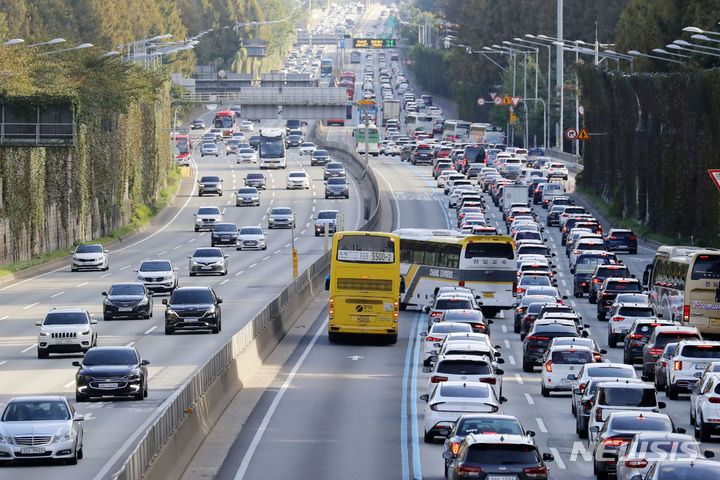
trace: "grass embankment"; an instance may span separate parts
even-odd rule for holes
[[[93,240],[90,242],[104,244],[109,243],[130,233],[140,228],[149,222],[166,207],[172,197],[179,187],[181,176],[178,168],[174,168],[170,173],[167,186],[160,193],[160,197],[153,207],[143,205],[135,211],[130,222],[120,229],[113,231],[102,237]],[[66,256],[69,252],[68,248],[36,255],[28,259],[0,267],[0,277],[4,276],[35,266]]]

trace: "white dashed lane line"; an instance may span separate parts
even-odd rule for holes
[[[34,306],[38,305],[41,302],[34,302],[34,303],[27,305],[24,307],[22,308],[26,310],[33,307]]]
[[[543,433],[548,433],[548,431],[542,419],[543,418],[537,417],[536,420],[537,423],[540,431]]]
[[[154,331],[156,328],[157,330],[157,326],[154,326],[150,328],[143,333],[146,335],[147,335]]]
[[[20,353],[25,353],[34,348],[38,345],[37,344],[33,344],[29,346],[22,350],[21,351]]]
[[[248,266],[250,267],[247,268],[252,268],[258,265],[256,264],[258,263],[254,263]]]
[[[75,380],[71,380],[73,381],[69,382],[62,387],[64,388],[68,388],[74,385],[75,385],[76,381]]]
[[[85,282],[83,282],[77,285],[76,284],[76,288],[78,288],[84,286],[90,282],[87,281]]]
[[[132,265],[127,265],[122,267],[121,266],[120,270],[124,270],[130,268],[131,266]]]
[[[532,398],[529,393],[524,393],[524,395],[529,405],[534,405],[535,403],[533,399]]]
[[[50,299],[51,298],[55,298],[65,293],[66,292],[62,291],[60,292],[59,292],[55,294],[51,295]]]
[[[520,375],[516,373],[515,376],[517,383],[521,385],[524,384],[524,381],[523,381],[521,376]]]
[[[229,280],[230,279],[226,279],[222,281],[221,280],[220,285],[222,285],[226,284]]]
[[[8,315],[4,315],[4,316],[0,318],[0,320],[4,320],[8,318],[10,316]]]

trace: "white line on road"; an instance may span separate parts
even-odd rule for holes
[[[36,347],[37,345],[38,344],[34,344],[32,345],[31,345],[22,350],[20,353],[25,353],[30,350]]]
[[[73,381],[67,383],[67,384],[62,387],[64,388],[68,388],[76,384],[75,380],[71,380]]]
[[[76,284],[76,288],[82,287],[83,286],[89,283],[88,281],[84,282],[83,282],[77,285]]]
[[[33,307],[34,306],[39,304],[41,302],[34,302],[34,303],[27,305],[24,307],[22,308],[26,310]]]
[[[554,460],[557,465],[561,470],[565,470],[566,468],[565,464],[561,458],[560,454],[556,447],[550,447],[549,449],[553,455],[554,456]]]
[[[50,299],[51,298],[54,298],[61,295],[65,293],[66,292],[63,291],[59,292],[55,294],[51,295]]]
[[[182,247],[182,245],[178,245],[172,249],[174,249],[174,250],[178,249]]]
[[[237,276],[235,277],[242,275],[240,274],[244,273],[244,270],[242,271],[237,272],[234,276]]]
[[[503,333],[507,333],[507,329],[506,325],[502,325],[501,328],[503,332]]]
[[[262,258],[262,262],[263,261],[267,260],[271,258],[270,256],[266,256]]]
[[[108,273],[106,273],[100,276],[99,278],[104,278],[110,275],[109,271]]]
[[[156,329],[157,329],[157,326],[153,326],[144,332],[145,335],[147,335],[151,333]]]
[[[539,428],[542,433],[548,433],[548,431],[543,421],[540,417],[537,417],[536,420]]]
[[[2,360],[4,361],[0,361],[0,366],[1,366],[7,363],[7,360]]]
[[[511,365],[516,365],[516,360],[515,362],[514,355],[513,357],[512,355],[508,357],[508,359]]]
[[[327,320],[324,321],[311,340],[294,366],[292,370],[274,398],[254,436],[247,450],[239,468],[233,480],[239,480],[243,479],[251,460],[270,421],[282,398],[292,382],[296,374],[319,337],[327,328]]]
[[[277,254],[281,252],[282,251],[279,249],[274,252],[272,253]]]
[[[220,285],[222,285],[226,284],[229,280],[230,279],[226,279],[222,281],[221,280]]]
[[[306,231],[304,228],[300,233],[302,235],[304,235]]]
[[[10,316],[8,315],[4,315],[4,316],[0,318],[0,320],[4,320],[8,318]]]
[[[166,249],[165,251],[160,251],[162,252],[157,253],[157,256],[163,255],[163,254],[167,253]]]
[[[250,267],[247,268],[252,268],[258,265],[256,264],[258,263],[254,263],[248,266]]]
[[[132,265],[127,265],[122,267],[121,266],[120,270],[124,270],[130,268],[131,266]]]
[[[524,384],[524,381],[523,381],[521,376],[520,375],[516,373],[515,376],[516,380],[520,385]]]
[[[291,245],[292,244],[288,243],[284,246],[286,247],[290,247]]]
[[[188,239],[188,243],[191,243],[195,241],[196,239],[197,238],[193,238],[189,240]]]
[[[504,342],[506,348],[511,348],[511,346],[509,340],[506,339]]]
[[[528,403],[528,404],[533,405],[535,404],[534,400],[532,398],[529,393],[524,393],[524,395]]]

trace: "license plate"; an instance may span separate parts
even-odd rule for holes
[[[486,298],[494,298],[494,292],[483,292],[483,297]]]
[[[61,344],[71,344],[76,343],[74,339],[67,338],[65,339],[58,339],[56,343]]]
[[[41,454],[45,452],[45,448],[43,447],[25,447],[20,450],[22,454]]]
[[[695,367],[696,370],[702,370],[706,368],[707,366],[707,364],[696,364]]]
[[[516,480],[518,476],[514,475],[487,475],[485,480]]]
[[[110,382],[106,383],[102,383],[98,384],[98,387],[101,388],[106,389],[117,388],[119,384],[117,383],[113,383]]]
[[[276,164],[272,163],[271,162],[270,167],[275,167],[275,165]]]
[[[711,321],[711,325],[720,325],[720,318],[712,318]]]
[[[373,317],[370,315],[354,315],[353,317],[355,321],[361,322],[364,323],[371,321]]]
[[[183,322],[197,322],[198,320],[198,318],[192,317],[187,317],[182,319]]]
[[[210,270],[213,268],[210,266],[202,266],[201,269],[204,270]]]
[[[123,312],[128,312],[132,311],[132,308],[130,307],[120,307],[119,306],[118,311]]]
[[[564,378],[560,380],[560,384],[564,385],[566,384],[570,384],[572,381],[570,379]]]

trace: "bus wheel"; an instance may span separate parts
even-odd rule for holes
[[[500,310],[499,308],[483,308],[485,309],[481,309],[483,313],[486,317],[493,317],[497,316]]]
[[[388,343],[391,344],[396,344],[398,339],[398,335],[397,334],[387,335]]]
[[[400,302],[399,305],[399,310],[401,311],[405,311],[407,308],[407,303]]]
[[[333,332],[329,332],[328,334],[328,338],[330,343],[336,343],[338,340],[338,334]]]

